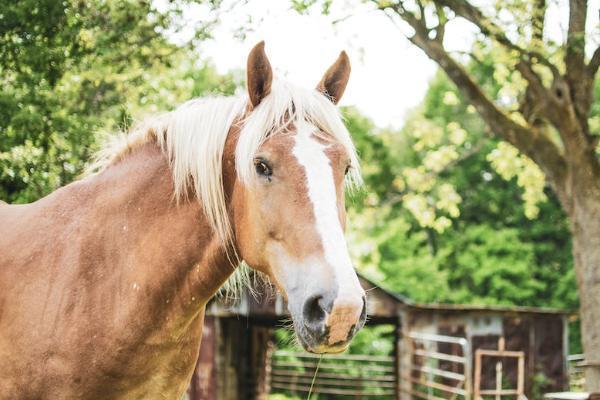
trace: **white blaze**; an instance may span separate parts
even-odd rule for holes
[[[338,299],[347,296],[359,300],[362,308],[362,298],[363,292],[351,262],[346,242],[339,218],[336,190],[332,168],[329,159],[325,153],[326,147],[311,135],[318,129],[309,123],[300,123],[297,127],[297,131],[293,153],[300,165],[304,166],[307,182],[308,196],[313,206],[317,232],[320,234],[325,260],[334,273],[335,279],[338,285]]]

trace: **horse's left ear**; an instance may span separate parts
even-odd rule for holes
[[[345,51],[342,51],[333,65],[329,67],[325,74],[317,86],[317,90],[321,92],[325,95],[330,98],[333,103],[337,104],[344,92],[348,82],[351,69],[349,59]]]
[[[251,51],[248,57],[247,64],[247,85],[249,97],[253,107],[258,106],[262,99],[270,93],[273,76],[271,66],[264,50],[265,41],[260,41]]]

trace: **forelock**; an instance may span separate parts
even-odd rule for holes
[[[292,126],[300,126],[308,123],[316,127],[319,135],[323,135],[339,142],[344,146],[351,160],[352,169],[349,175],[349,183],[353,186],[361,184],[360,169],[357,154],[349,133],[344,124],[338,108],[328,99],[316,90],[309,90],[281,81],[274,81],[270,94],[240,122],[242,127],[236,150],[236,166],[239,178],[246,184],[250,183],[255,177],[253,165],[255,156],[259,148],[268,138],[285,132]]]

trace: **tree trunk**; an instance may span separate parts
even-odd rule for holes
[[[597,173],[589,171],[582,176],[574,176],[572,190],[573,200],[570,214],[573,237],[573,249],[576,272],[579,289],[582,336],[586,365],[586,390],[592,392],[600,392],[600,180]]]

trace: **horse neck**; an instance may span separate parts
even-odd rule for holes
[[[106,267],[120,270],[114,272],[119,278],[118,287],[145,293],[150,302],[156,302],[147,306],[167,308],[180,307],[179,314],[197,313],[222,285],[232,271],[232,266],[204,215],[201,205],[195,199],[176,201],[173,197],[173,184],[172,175],[165,156],[155,144],[149,143],[136,149],[122,160],[111,166],[94,178],[95,204],[99,206],[93,215],[97,225],[96,232],[101,232],[102,254],[111,254],[112,260],[105,260]]]

